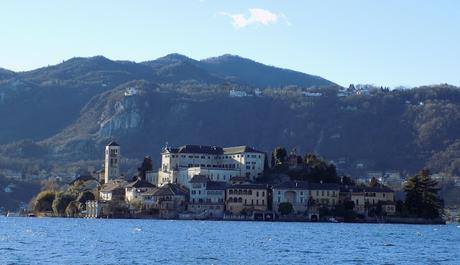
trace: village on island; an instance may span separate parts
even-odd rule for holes
[[[121,173],[122,155],[122,148],[116,141],[112,141],[105,146],[105,154],[103,167],[89,175],[80,175],[59,192],[53,191],[43,191],[36,196],[31,204],[33,215],[93,218],[145,218],[199,220],[311,221],[352,222],[428,223],[426,218],[408,218],[403,215],[404,202],[396,200],[394,191],[374,178],[368,183],[357,184],[349,177],[337,175],[334,166],[316,155],[310,154],[303,157],[293,153],[288,153],[283,147],[277,147],[270,158],[263,152],[248,146],[225,147],[197,145],[186,145],[179,147],[164,146],[161,153],[161,166],[154,170],[151,157],[145,157],[136,175],[128,179]],[[437,224],[442,222],[435,212],[432,216]],[[308,178],[304,178],[305,172],[312,176]]]

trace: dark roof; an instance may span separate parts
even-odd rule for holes
[[[331,183],[310,183],[309,185],[309,189],[312,190],[338,190],[340,189],[340,185],[339,184]]]
[[[125,187],[136,188],[150,188],[155,187],[155,185],[147,181],[141,179],[137,179],[136,181],[130,183]]]
[[[185,196],[188,195],[188,190],[178,184],[170,184],[170,183],[158,188],[159,189],[152,194],[155,196],[170,196],[181,195]]]
[[[262,152],[257,150],[251,147],[245,146],[237,146],[235,147],[231,147],[223,148],[224,155],[225,154],[235,154],[248,152],[253,153],[264,153]]]
[[[227,184],[226,182],[218,181],[211,181],[207,182],[206,190],[225,190],[227,186]]]
[[[121,146],[119,144],[114,141],[112,141],[108,144],[106,145],[108,146]]]
[[[101,191],[104,192],[110,192],[119,189],[124,189],[127,183],[125,182],[127,181],[114,180],[112,180],[102,186]]]
[[[268,189],[268,185],[264,184],[237,184],[235,185],[231,185],[227,186],[227,189]]]
[[[309,185],[307,181],[290,181],[275,185],[274,184],[274,189],[278,188],[279,189],[308,189]]]
[[[354,192],[395,192],[392,189],[384,186],[380,187],[356,187],[351,190]]]
[[[247,146],[242,146],[230,147],[224,148],[216,146],[198,145],[185,145],[177,148],[167,147],[169,148],[165,149],[171,153],[196,154],[208,154],[213,155],[232,154],[236,154],[245,152],[260,153],[264,153],[255,149]]]
[[[222,154],[223,152],[221,147],[214,146],[196,145],[186,145],[179,147],[177,153],[190,153],[209,154]]]
[[[190,181],[190,183],[207,183],[209,180],[209,178],[203,175],[195,175],[195,177],[194,175]]]

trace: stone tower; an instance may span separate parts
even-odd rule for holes
[[[120,176],[120,159],[121,161],[120,146],[116,142],[112,141],[105,148],[105,163],[104,161],[105,167],[105,174],[104,178],[106,184],[110,180],[116,178]]]

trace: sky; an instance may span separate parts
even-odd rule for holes
[[[102,55],[114,60],[147,61],[172,53],[180,53],[195,59],[200,59],[227,54],[234,54],[267,64],[320,76],[344,86],[354,83],[371,84],[387,86],[414,86],[447,83],[460,86],[460,0],[388,0],[382,1],[346,0],[319,0],[315,1],[283,0],[257,1],[231,0],[178,0],[152,1],[90,0],[43,1],[1,0],[0,5],[0,67],[16,71],[24,71],[59,63],[70,58]]]

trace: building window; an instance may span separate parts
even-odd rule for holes
[[[259,192],[257,190],[256,195],[256,197],[259,197]]]

